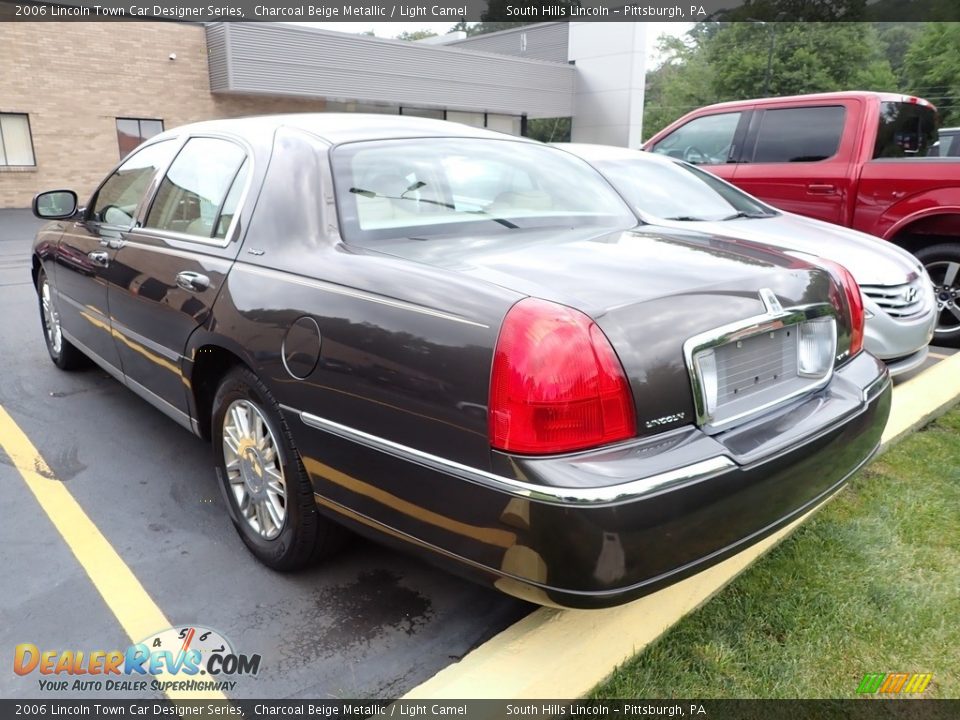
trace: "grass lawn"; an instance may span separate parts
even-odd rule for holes
[[[934,676],[923,697],[960,698],[960,410],[956,410],[902,441],[854,477],[849,486],[810,521],[710,601],[622,667],[592,693],[593,698],[853,698],[864,673],[931,672]]]

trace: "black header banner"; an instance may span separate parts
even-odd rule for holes
[[[506,720],[511,718],[610,719],[688,718],[698,720],[916,720],[954,720],[960,716],[960,700],[679,700],[417,700],[249,700],[223,701],[203,700],[174,702],[162,700],[16,700],[0,699],[0,720],[18,720],[55,717],[71,720],[78,718],[170,718],[256,720],[332,719],[387,718],[394,720],[439,719],[488,720]]]
[[[28,0],[0,0],[0,21],[94,21],[117,20],[125,21],[164,20],[201,22],[222,21],[309,21],[446,22],[476,21],[491,22],[599,21],[670,22],[727,21],[815,22],[832,21],[960,21],[960,2],[953,0],[630,0],[451,0],[407,0],[403,2],[388,0],[67,0],[57,3]]]

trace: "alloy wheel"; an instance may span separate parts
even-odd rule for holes
[[[926,267],[934,284],[935,297],[939,314],[938,324],[936,330],[936,335],[940,337],[952,337],[960,332],[960,262],[952,261],[937,261],[929,263]]]
[[[60,318],[54,301],[49,283],[44,278],[41,289],[41,302],[44,326],[51,348],[54,354],[59,355],[62,347],[62,332],[60,324]]]
[[[229,485],[241,516],[260,537],[271,541],[279,535],[286,521],[287,487],[276,439],[263,414],[255,404],[247,400],[236,400],[230,404],[224,416],[222,438],[225,468]]]

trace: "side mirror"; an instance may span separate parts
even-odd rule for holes
[[[78,198],[76,193],[70,190],[58,190],[39,193],[34,198],[32,204],[33,214],[38,218],[51,220],[71,218],[76,212],[78,205]]]

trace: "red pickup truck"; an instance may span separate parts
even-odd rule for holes
[[[896,94],[869,92],[842,92],[730,102],[708,106],[687,114],[652,137],[643,148],[695,163],[783,210],[847,226],[891,241],[915,254],[925,265],[936,287],[940,316],[934,343],[960,347],[960,158],[940,157],[937,133],[938,119],[935,107],[923,99]]]

